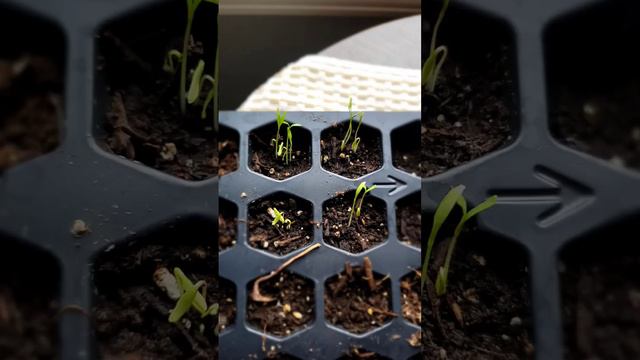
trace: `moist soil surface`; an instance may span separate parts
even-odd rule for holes
[[[366,197],[362,206],[361,215],[357,220],[354,215],[351,225],[348,226],[352,203],[355,192],[351,191],[345,194],[340,194],[336,197],[325,202],[323,210],[323,225],[324,241],[328,244],[352,253],[360,253],[367,250],[384,241],[388,235],[386,212],[384,205],[381,201],[370,196]]]
[[[264,128],[250,133],[250,151],[251,162],[250,167],[254,171],[277,180],[283,180],[311,169],[310,141],[305,133],[302,132],[300,127],[296,127],[292,128],[293,140],[293,148],[292,159],[288,164],[280,157],[276,157],[276,151],[275,144],[271,144],[271,139],[275,138],[277,127],[274,122],[273,127]],[[286,127],[282,126],[280,130],[279,142],[286,140],[283,134],[286,134]]]
[[[597,92],[589,91],[588,85],[582,88],[565,86],[559,89],[551,115],[554,120],[552,124],[552,130],[555,136],[563,143],[576,149],[610,161],[615,164],[640,169],[640,117],[640,104],[637,100],[637,96],[640,92],[640,86],[636,81],[619,87],[604,86],[605,92],[601,89]]]
[[[637,270],[640,266],[640,256],[631,256],[620,253],[616,256],[598,257],[597,252],[587,257],[582,255],[579,263],[567,264],[567,269],[562,275],[564,326],[567,359],[573,360],[592,359],[604,359],[619,360],[640,358],[640,287],[640,281],[637,275]]]
[[[315,318],[314,307],[314,290],[313,283],[307,279],[284,270],[278,275],[260,284],[260,291],[262,295],[274,298],[272,302],[254,302],[250,296],[247,302],[247,322],[257,329],[266,333],[284,337],[311,324]],[[251,293],[254,282],[250,282],[247,292]]]
[[[233,214],[231,210],[224,207],[225,206],[220,206],[220,213],[218,218],[219,240],[218,238],[219,250],[221,251],[234,246],[237,241],[237,217]]]
[[[392,131],[392,143],[393,165],[398,168],[412,174],[418,175],[422,174],[421,165],[421,152],[420,123],[416,121],[415,123],[411,123],[402,128]]]
[[[347,263],[344,270],[337,276],[328,280],[325,286],[324,301],[325,316],[328,322],[353,333],[361,334],[383,325],[398,315],[392,312],[390,295],[389,280],[378,274],[373,273],[374,282],[370,283],[364,266],[353,267]]]
[[[397,216],[396,216],[398,236],[400,241],[405,242],[419,248],[421,245],[421,218],[420,199],[417,197],[412,197],[413,201],[407,201],[400,204],[397,208]]]
[[[393,160],[393,164],[398,168],[413,174],[420,175],[423,173],[422,169],[421,156],[419,146],[411,151],[398,151],[394,152]]]
[[[48,58],[36,55],[24,55],[16,59],[0,59],[0,173],[17,164],[54,150],[59,145],[59,137],[58,124],[63,111],[63,102],[61,94],[63,90],[62,73],[56,64]]]
[[[448,292],[441,297],[437,297],[432,283],[438,268],[444,264],[447,242],[442,241],[435,246],[423,299],[423,354],[426,358],[440,359],[444,353],[447,359],[458,360],[513,360],[532,359],[534,350],[529,333],[531,321],[528,286],[528,273],[524,257],[516,257],[515,248],[500,246],[491,248],[472,232],[467,232],[460,238],[454,254],[449,275]]]
[[[508,58],[508,48],[504,46],[495,51],[489,52],[479,59],[460,61],[453,56],[449,57],[442,68],[435,91],[435,96],[431,95],[425,90],[423,94],[423,115],[427,116],[423,122],[421,132],[422,151],[421,168],[423,178],[436,175],[475,159],[504,146],[511,140],[511,124],[516,116],[513,103],[514,89]]]
[[[207,119],[200,119],[200,106],[187,106],[187,114],[181,114],[178,98],[179,76],[166,73],[157,61],[148,61],[114,34],[105,31],[100,37],[99,75],[106,80],[105,97],[105,133],[101,144],[106,150],[186,180],[203,180],[216,174],[217,157],[211,110],[209,108]],[[190,47],[190,60],[202,54],[201,45],[192,43]]]
[[[404,277],[400,282],[402,296],[401,300],[402,312],[404,318],[414,324],[420,326],[421,322],[421,286],[420,277],[418,274],[419,270],[415,270],[416,272]]]
[[[341,148],[341,143],[348,129],[348,121],[332,127],[322,133],[321,149],[322,159],[322,167],[329,171],[343,176],[348,178],[355,179],[378,170],[382,167],[382,146],[379,132],[367,127],[361,127],[358,136],[362,139],[355,153],[352,151],[351,144],[353,140],[353,136],[343,151]],[[354,132],[357,125],[354,120]]]
[[[313,239],[313,215],[311,206],[305,201],[291,197],[276,196],[258,200],[249,206],[249,217],[248,221],[249,235],[249,244],[253,247],[281,255],[286,254],[301,248],[310,243]],[[274,219],[270,213],[269,208],[274,208],[283,213],[284,218],[293,222],[288,229],[286,225],[280,223],[276,226],[272,225]]]
[[[56,319],[57,306],[55,302],[50,300],[45,296],[30,294],[26,296],[14,291],[4,284],[0,284],[0,353],[4,358],[17,360],[52,359],[57,356],[56,339],[57,317]]]
[[[220,292],[220,307],[218,317],[218,333],[222,333],[226,329],[235,323],[236,311],[236,292],[233,283],[229,281],[221,279],[219,288]]]
[[[233,139],[227,131],[221,130],[218,142],[218,175],[223,176],[238,169],[239,153],[239,149],[237,140]]]
[[[181,245],[177,246],[151,245],[131,250],[126,248],[127,253],[114,254],[96,264],[95,271],[97,294],[95,299],[94,314],[96,325],[96,335],[100,352],[107,358],[118,358],[155,359],[162,358],[217,359],[217,339],[214,331],[217,325],[217,316],[208,316],[202,319],[199,313],[192,309],[176,324],[169,323],[168,318],[170,312],[175,306],[176,302],[154,283],[154,273],[158,268],[165,267],[172,273],[175,267],[179,267],[192,282],[203,280],[207,283],[207,304],[220,303],[219,298],[218,282],[213,275],[217,270],[217,256],[213,246]],[[200,327],[204,327],[204,332],[200,332]]]

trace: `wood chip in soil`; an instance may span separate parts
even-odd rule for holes
[[[331,172],[353,179],[358,178],[382,168],[382,146],[379,131],[363,126],[361,128],[358,136],[362,139],[356,152],[352,151],[351,145],[353,137],[343,151],[341,148],[341,143],[348,129],[348,122],[336,125],[324,131],[323,130],[321,143],[322,167]],[[354,122],[354,127],[358,125]],[[366,115],[363,121],[366,121]]]
[[[400,285],[401,287],[401,304],[403,317],[410,322],[416,325],[420,326],[421,322],[421,286],[420,277],[417,272],[414,272],[409,275],[402,278]]]
[[[249,217],[248,221],[249,237],[249,244],[254,247],[281,255],[287,254],[303,247],[310,243],[313,239],[313,217],[311,205],[303,200],[292,197],[276,196],[257,200],[249,205]],[[292,221],[290,228],[281,224],[277,227],[272,224],[273,218],[269,213],[268,208],[275,208],[279,211],[284,213],[285,218]]]
[[[349,220],[350,210],[355,192],[351,191],[345,194],[341,194],[327,201],[323,206],[323,227],[324,241],[328,244],[352,253],[360,253],[373,247],[383,242],[388,237],[388,230],[386,218],[386,210],[382,201],[369,195],[365,199],[362,207],[360,219],[353,218],[350,226],[348,226]]]
[[[164,267],[173,272],[174,267],[180,267],[193,282],[204,280],[207,284],[207,304],[220,303],[217,279],[213,275],[217,270],[217,258],[215,249],[211,246],[182,245],[178,246],[149,245],[143,247],[115,250],[109,253],[107,257],[96,262],[95,273],[97,292],[95,304],[93,311],[96,324],[96,335],[99,349],[103,356],[119,358],[130,356],[142,358],[168,358],[217,359],[217,339],[214,332],[217,325],[218,316],[209,316],[203,319],[193,308],[176,324],[168,323],[169,311],[174,308],[176,302],[154,283],[153,274],[159,268]]]
[[[274,298],[274,301],[266,303],[253,301],[251,297],[247,299],[247,322],[253,327],[266,333],[278,336],[287,336],[310,325],[315,318],[314,305],[314,290],[313,283],[309,280],[285,270],[275,277],[261,283],[260,290],[262,294]],[[252,281],[248,288],[249,293],[254,285]]]

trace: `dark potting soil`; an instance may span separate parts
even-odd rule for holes
[[[416,121],[396,130],[392,131],[391,136],[393,160],[393,165],[398,168],[405,171],[419,176],[422,174],[421,165],[421,140],[420,136],[421,132],[421,126],[419,121]]]
[[[345,329],[352,333],[361,334],[383,325],[397,315],[392,312],[391,307],[389,280],[378,274],[373,273],[373,284],[370,283],[364,266],[353,267],[347,263],[344,270],[338,275],[328,280],[325,285],[324,302],[325,316],[328,322],[334,325]]]
[[[341,150],[341,143],[348,129],[348,122],[343,122],[332,127],[322,132],[321,146],[322,162],[322,167],[329,171],[343,176],[348,178],[355,179],[375,171],[382,167],[382,147],[380,133],[376,130],[367,127],[363,124],[359,131],[358,137],[362,138],[356,152],[353,152],[351,146],[353,139],[353,135],[344,150]],[[357,124],[355,119],[353,133]]]
[[[275,298],[270,302],[258,302],[249,297],[247,301],[247,322],[260,331],[278,336],[286,336],[311,324],[315,318],[314,303],[314,287],[311,281],[300,276],[284,270],[278,275],[260,284],[260,294]],[[247,288],[249,293],[253,290],[253,280]]]
[[[398,204],[396,210],[397,228],[399,240],[417,247],[421,247],[421,217],[420,200],[417,196],[411,198],[412,201],[403,202]]]
[[[231,131],[222,129],[219,136],[218,141],[218,175],[223,176],[238,169],[239,151],[238,141],[232,138],[230,134]]]
[[[0,354],[6,359],[22,360],[43,359],[52,359],[56,357],[56,348],[57,304],[48,297],[41,294],[20,293],[7,286],[0,284]]]
[[[414,324],[420,326],[421,322],[421,284],[420,277],[418,274],[419,270],[415,270],[416,272],[404,277],[401,281],[401,297],[402,314],[405,319]]]
[[[585,250],[581,249],[579,262],[567,263],[566,269],[561,276],[563,299],[564,327],[566,350],[566,358],[571,360],[586,359],[602,359],[619,360],[640,358],[640,286],[640,279],[637,275],[637,270],[640,266],[640,256],[632,256],[621,253],[614,256],[583,255]],[[602,254],[601,249],[593,254]]]
[[[449,275],[448,293],[441,297],[437,297],[433,283],[438,268],[444,264],[447,242],[443,241],[434,246],[434,253],[430,264],[429,279],[425,285],[423,310],[423,355],[427,358],[441,358],[444,353],[447,359],[458,360],[513,360],[532,359],[534,350],[530,337],[531,318],[528,285],[528,273],[525,258],[503,246],[492,248],[473,232],[467,232],[459,240],[453,258]]]
[[[595,92],[588,86],[580,88],[576,86],[572,88],[566,86],[558,89],[551,113],[552,120],[551,127],[555,137],[565,144],[576,149],[610,161],[616,164],[633,168],[640,169],[640,109],[640,104],[637,100],[637,96],[640,92],[640,86],[635,80],[622,86],[605,86]]]
[[[389,358],[379,355],[379,354],[362,349],[356,348],[352,348],[348,355],[344,355],[337,360],[348,360],[352,359],[357,360],[389,360]]]
[[[511,139],[511,125],[516,115],[514,108],[514,87],[508,57],[508,48],[504,46],[498,50],[489,52],[482,57],[457,59],[453,50],[442,68],[435,91],[435,96],[423,91],[423,112],[427,118],[423,121],[421,133],[422,151],[421,168],[423,178],[436,175],[482,156],[506,145]]]
[[[219,246],[219,250],[221,251],[234,246],[237,241],[237,216],[224,206],[220,206],[220,212],[218,218],[218,231],[219,236],[218,240]]]
[[[278,180],[283,180],[311,169],[311,140],[308,132],[299,127],[292,128],[293,142],[293,150],[291,162],[287,163],[280,157],[276,157],[276,151],[275,144],[270,143],[272,139],[275,139],[277,128],[275,121],[272,126],[264,127],[250,133],[250,145],[251,169],[256,172]],[[286,126],[281,126],[279,141],[285,140]]]
[[[105,133],[101,145],[108,151],[145,164],[156,169],[186,180],[203,180],[216,174],[217,156],[215,142],[215,135],[212,124],[212,110],[208,109],[208,119],[200,119],[200,106],[189,106],[186,115],[181,114],[178,98],[179,76],[166,73],[156,58],[149,62],[114,34],[106,32],[99,37],[100,50],[98,70],[106,81],[106,110],[104,128]],[[190,48],[191,55],[200,55],[202,51],[199,44],[193,44]],[[195,56],[189,56],[193,61]]]
[[[154,272],[163,266],[172,273],[175,267],[179,267],[191,281],[205,280],[207,285],[207,304],[220,303],[218,286],[218,282],[213,275],[217,270],[217,256],[213,246],[182,245],[178,246],[151,245],[142,247],[119,250],[98,262],[95,267],[96,293],[93,312],[96,324],[96,335],[100,352],[106,357],[122,358],[127,356],[142,359],[156,359],[160,358],[217,359],[217,338],[215,331],[218,316],[208,316],[203,319],[193,308],[176,324],[168,323],[169,312],[175,307],[176,301],[171,299],[154,281]]]
[[[219,287],[220,293],[219,300],[220,298],[220,305],[218,319],[218,333],[222,333],[226,329],[235,323],[236,313],[236,294],[235,287],[232,282],[222,279],[221,279]]]
[[[255,201],[249,205],[248,223],[249,235],[249,244],[253,247],[281,255],[287,254],[303,247],[313,241],[313,213],[311,205],[306,201],[294,197],[288,196],[282,194],[268,197]],[[279,224],[276,226],[272,225],[273,217],[269,212],[269,208],[274,208],[283,213],[284,218],[293,222],[288,229],[287,225]]]
[[[339,194],[335,197],[325,202],[323,206],[323,236],[326,243],[352,253],[360,253],[381,243],[387,238],[388,232],[385,207],[382,201],[369,195],[366,197],[362,206],[361,215],[357,220],[354,215],[351,225],[348,227],[351,206],[353,202],[355,191],[351,191],[344,194]]]
[[[58,66],[48,58],[37,55],[24,55],[16,59],[0,59],[0,173],[5,170],[17,164],[54,150],[59,145],[59,134],[58,125],[63,115],[63,101],[61,95],[63,91],[62,73]]]

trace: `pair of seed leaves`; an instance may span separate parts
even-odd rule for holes
[[[174,270],[174,275],[182,293],[169,317],[169,322],[174,323],[178,322],[192,307],[200,313],[202,318],[211,315],[217,315],[219,308],[219,304],[215,303],[208,307],[205,300],[206,294],[206,282],[202,280],[198,281],[194,285],[191,281],[177,266]],[[198,291],[201,287],[203,289],[202,294]]]

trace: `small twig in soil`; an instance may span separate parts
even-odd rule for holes
[[[369,287],[371,291],[375,291],[377,287],[374,276],[373,277],[372,265],[371,260],[367,257],[365,257],[363,261],[363,265],[365,273],[366,278],[365,278],[368,282]]]
[[[275,270],[268,274],[257,279],[254,283],[252,291],[250,296],[253,301],[260,302],[270,302],[275,300],[274,298],[267,296],[261,295],[259,286],[262,282],[270,279],[274,277],[281,272],[298,260],[304,257],[314,250],[321,246],[318,242],[303,251],[297,255],[288,260],[281,265]]]

